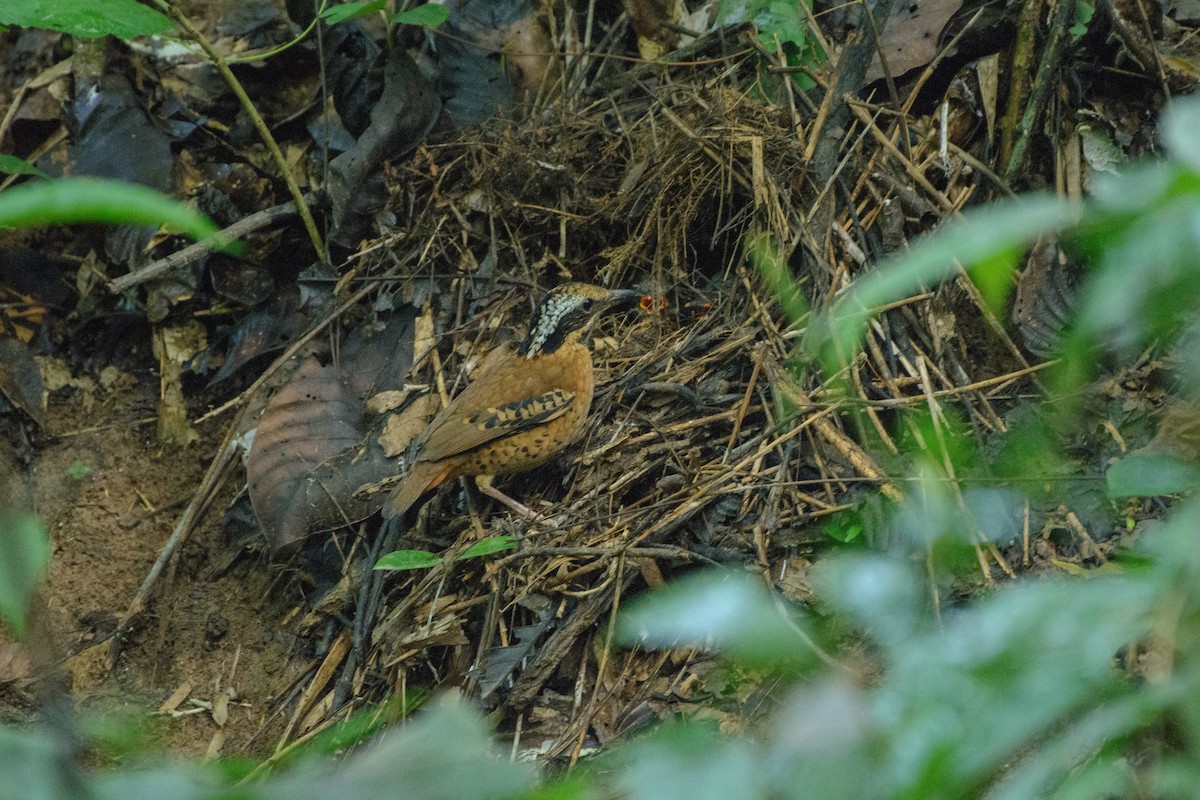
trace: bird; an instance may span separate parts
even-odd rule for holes
[[[610,289],[586,283],[566,283],[550,290],[533,308],[527,335],[515,350],[509,347],[486,359],[477,376],[437,414],[415,442],[406,474],[384,503],[384,519],[401,516],[429,492],[453,478],[472,476],[480,491],[530,519],[538,519],[531,510],[491,485],[494,477],[533,470],[562,452],[583,431],[594,392],[593,362],[587,339],[597,318],[643,295],[636,290]]]

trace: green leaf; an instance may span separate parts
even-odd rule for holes
[[[1113,656],[1123,645],[1147,635],[1152,625],[1155,594],[1145,583],[1110,575],[1087,580],[1046,581],[1015,586],[943,621],[943,625],[915,635],[889,651],[883,679],[873,693],[872,706],[880,710],[885,753],[879,759],[881,772],[911,791],[893,796],[942,798],[976,796],[980,781],[1012,764],[1014,757],[1028,749],[1029,743],[1060,729],[1063,720],[1109,702],[1126,689],[1113,667]],[[1067,769],[1071,764],[1058,760],[1058,769]]]
[[[369,747],[361,747],[345,758],[310,763],[285,775],[246,788],[245,795],[266,800],[329,800],[333,798],[440,798],[444,800],[498,800],[523,796],[533,788],[536,780],[533,765],[501,759],[494,748],[492,733],[479,715],[464,703],[440,702],[401,726],[385,732]],[[124,797],[172,796],[146,793],[128,793]]]
[[[1200,241],[1200,184],[1193,192],[1167,198],[1161,205],[1147,209],[1135,219],[1124,223],[1116,220],[1120,233],[1107,244],[1095,276],[1082,292],[1078,309],[1078,328],[1088,336],[1109,338],[1117,346],[1136,347],[1153,338],[1169,334],[1194,310],[1196,298],[1200,296],[1200,272],[1195,267],[1195,256]],[[1131,193],[1136,193],[1140,186],[1132,182],[1125,184]]]
[[[170,20],[163,14],[133,0],[0,0],[0,24],[55,30],[81,37],[99,37],[109,35],[124,39],[164,33],[172,27]]]
[[[374,570],[405,570],[430,568],[442,563],[442,556],[423,550],[399,550],[383,555],[374,566]],[[518,548],[519,544],[514,537],[506,535],[484,538],[456,557],[455,561],[462,561],[467,559],[481,557]]]
[[[811,641],[801,626],[799,616],[787,603],[773,596],[763,583],[747,575],[713,570],[685,578],[632,602],[618,620],[617,635],[624,644],[666,648],[685,647],[714,647],[751,666],[800,666],[812,659]]]
[[[746,245],[747,256],[760,274],[778,303],[794,324],[808,314],[809,308],[803,294],[777,241],[769,233],[759,232],[749,236]]]
[[[66,470],[68,477],[77,480],[81,480],[87,476],[91,471],[90,467],[83,461],[76,459]]]
[[[0,228],[40,226],[51,224],[92,222],[165,226],[199,240],[215,235],[218,229],[204,214],[172,198],[140,185],[99,178],[80,177],[23,184],[0,193]]]
[[[49,179],[51,177],[32,164],[18,157],[12,155],[0,153],[0,172],[8,174],[23,175],[34,175],[43,178]]]
[[[1173,101],[1165,111],[1160,122],[1160,135],[1172,156],[1183,162],[1194,172],[1200,172],[1200,137],[1196,137],[1196,131],[1200,129],[1200,99],[1193,97]]]
[[[392,570],[396,571],[428,568],[436,566],[441,563],[442,559],[434,553],[423,550],[398,550],[386,554],[379,558],[373,568],[375,570]]]
[[[826,357],[846,357],[858,347],[873,309],[903,299],[953,276],[959,263],[970,272],[976,266],[1027,244],[1038,237],[1058,230],[1076,221],[1080,214],[1080,208],[1049,195],[1032,195],[1015,201],[1000,203],[981,209],[960,220],[947,224],[933,234],[922,238],[907,251],[895,256],[855,283],[832,311],[827,334],[816,326],[811,329],[816,336],[828,335],[827,341],[809,342],[823,350]]]
[[[0,510],[0,616],[17,638],[24,637],[29,602],[33,591],[50,561],[50,549],[48,537],[42,524],[36,516],[20,512]]]
[[[432,3],[427,3],[396,14],[393,18],[394,23],[399,24],[414,25],[429,28],[436,28],[447,20],[450,12],[446,6]]]
[[[462,560],[490,555],[496,553],[512,550],[517,548],[519,544],[513,536],[503,535],[499,536],[488,537],[474,544],[458,557],[457,560]]]
[[[617,756],[626,762],[614,775],[619,796],[636,800],[725,800],[729,798],[757,800],[772,796],[767,784],[762,752],[748,740],[722,737],[708,725],[683,724],[662,728]]]
[[[831,523],[824,526],[825,533],[831,538],[842,543],[848,543],[853,541],[860,537],[864,532],[864,527],[860,521],[849,521],[840,523]]]
[[[0,764],[6,785],[21,788],[8,790],[25,798],[47,800],[53,798],[96,797],[81,786],[84,770],[77,760],[70,739],[48,725],[34,725],[20,726],[9,724],[0,729]],[[163,795],[154,794],[150,796],[184,797],[158,785],[154,791],[164,791]]]
[[[824,560],[812,571],[812,582],[819,597],[863,629],[880,645],[898,650],[908,645],[912,638],[927,627],[926,611],[927,601],[920,577],[906,560],[875,553],[836,557]]]
[[[386,0],[373,0],[373,2],[350,2],[328,8],[323,11],[320,16],[328,24],[333,25],[354,18],[382,10],[386,5]]]
[[[1074,39],[1078,39],[1087,33],[1091,21],[1095,13],[1095,5],[1087,0],[1076,0],[1075,5],[1075,16],[1076,20],[1069,30],[1069,32]]]
[[[980,260],[970,274],[976,286],[990,310],[999,318],[1005,318],[1010,304],[1010,295],[1015,286],[1014,275],[1018,271],[1024,247],[1004,248],[991,256]]]
[[[1180,493],[1195,488],[1200,482],[1200,467],[1166,454],[1145,453],[1129,455],[1112,465],[1105,474],[1107,493],[1110,498],[1137,496],[1146,497]]]

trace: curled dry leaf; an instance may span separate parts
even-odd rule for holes
[[[321,366],[314,357],[307,360],[285,386],[270,400],[259,424],[246,464],[252,506],[272,548],[277,549],[313,533],[340,527],[365,518],[380,508],[388,479],[400,471],[400,462],[391,456],[404,450],[385,449],[380,440],[391,417],[379,417],[364,431],[364,413],[369,395],[394,393],[403,383],[411,368],[413,347],[413,309],[404,309],[356,329],[342,346],[339,365]],[[397,415],[410,420],[418,411]]]
[[[322,515],[319,510],[336,501],[338,491],[313,481],[313,471],[328,460],[358,444],[363,436],[360,405],[343,386],[334,366],[323,366],[314,358],[308,358],[291,379],[269,402],[260,422],[246,464],[250,496],[255,513],[272,546],[277,548],[305,536],[313,517]]]
[[[7,642],[0,645],[0,685],[8,684],[31,677],[32,663],[28,652],[22,644],[15,642]]]
[[[14,337],[0,335],[0,391],[12,405],[28,414],[39,427],[45,428],[45,393],[42,379],[38,366],[27,345]]]

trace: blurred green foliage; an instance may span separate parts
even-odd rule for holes
[[[45,530],[40,520],[34,515],[0,508],[0,619],[18,639],[24,638],[30,599],[50,560],[50,548]]]

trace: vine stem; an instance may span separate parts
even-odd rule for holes
[[[325,245],[300,188],[296,182],[278,145],[262,117],[223,57],[218,53],[205,35],[177,8],[167,0],[154,0],[155,5],[162,9],[187,35],[197,43],[216,67],[232,90],[251,120],[276,164],[292,198],[319,259],[327,259]]]

